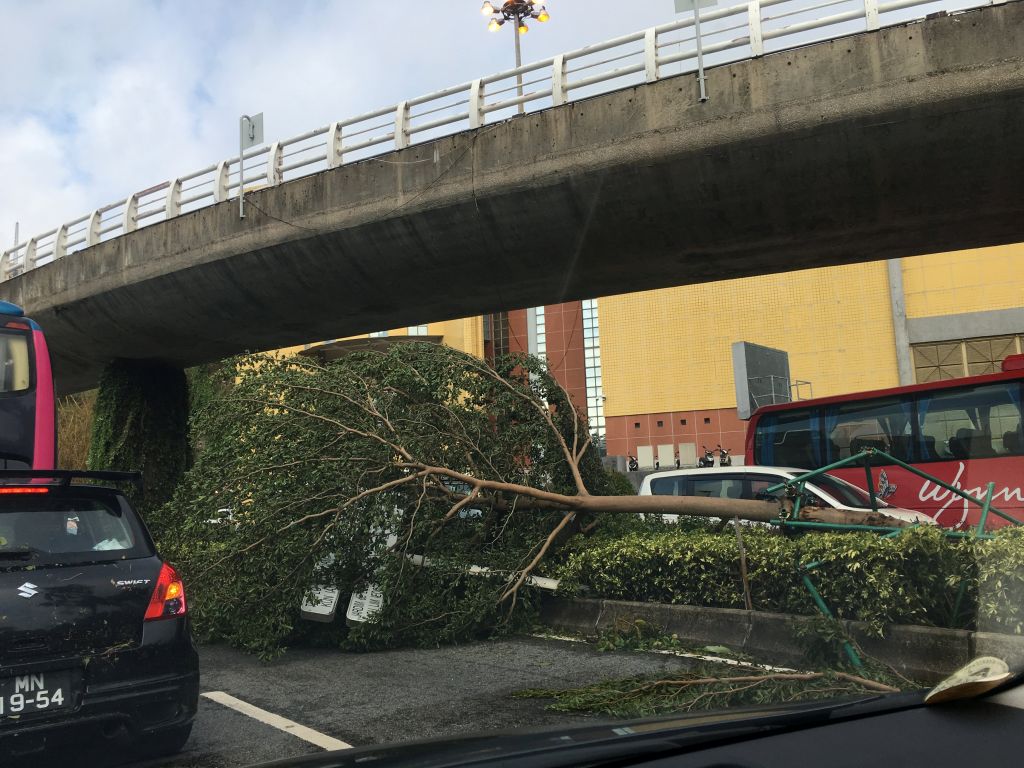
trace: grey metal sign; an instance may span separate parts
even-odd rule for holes
[[[678,13],[692,12],[695,8],[697,4],[694,0],[674,0],[675,8],[675,12]],[[699,7],[703,8],[715,6],[717,4],[716,0],[699,0]]]
[[[264,140],[264,117],[262,112],[252,116],[244,115],[240,120],[240,146],[243,150],[262,144]]]

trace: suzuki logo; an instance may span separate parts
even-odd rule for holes
[[[21,597],[28,598],[35,596],[38,592],[37,586],[29,582],[26,582],[18,588],[17,594]]]

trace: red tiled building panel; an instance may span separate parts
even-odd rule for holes
[[[585,358],[584,353],[582,302],[577,301],[546,306],[544,310],[546,355],[550,369],[556,380],[567,390],[578,410],[586,414]],[[510,352],[527,352],[529,343],[527,317],[527,309],[508,312],[509,337]]]
[[[606,430],[607,452],[609,456],[637,456],[637,446],[653,446],[656,455],[658,445],[665,444],[694,443],[699,453],[703,445],[713,448],[719,445],[729,449],[736,456],[742,455],[744,449],[747,423],[738,418],[735,408],[716,409],[606,417]]]

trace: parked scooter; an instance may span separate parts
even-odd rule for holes
[[[699,458],[697,466],[700,468],[714,467],[714,451],[704,446],[704,453],[703,457]]]
[[[719,443],[718,447],[719,459],[719,466],[723,467],[732,466],[732,461],[729,448],[723,448]]]

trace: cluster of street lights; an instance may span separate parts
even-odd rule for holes
[[[481,7],[481,13],[489,17],[488,29],[493,32],[498,30],[507,22],[514,22],[518,34],[525,34],[529,28],[525,23],[525,19],[535,19],[539,22],[547,22],[550,17],[545,5],[531,0],[509,0],[501,4],[500,8],[496,8],[490,1],[486,0]]]
[[[489,0],[485,0],[481,8],[481,13],[489,18],[488,29],[493,32],[498,30],[507,22],[512,22],[516,31],[514,36],[515,48],[515,65],[518,70],[522,66],[520,42],[519,37],[527,32],[529,28],[525,22],[526,19],[536,19],[539,23],[547,22],[550,17],[544,3],[539,3],[534,0],[508,0],[497,7]],[[522,74],[517,72],[517,93],[519,98],[523,98]],[[524,104],[520,102],[517,109],[520,114],[524,113]]]

